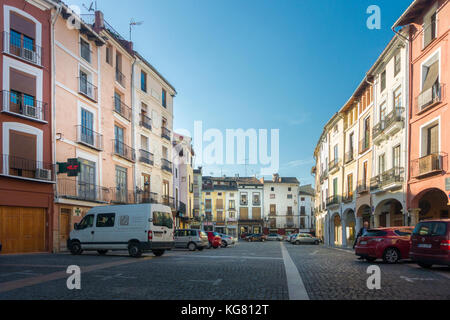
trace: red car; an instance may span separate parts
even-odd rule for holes
[[[215,249],[220,248],[222,244],[222,240],[218,233],[214,232],[207,232],[209,243],[211,248],[212,247]]]
[[[384,263],[394,264],[403,259],[408,259],[411,245],[411,237],[414,227],[392,227],[390,228],[380,228],[368,230],[366,234],[358,239],[355,249],[355,253],[356,255],[366,259],[367,261],[372,262],[378,259],[383,259]]]
[[[445,219],[443,220],[435,220],[423,221],[418,224],[415,229],[412,236],[412,243],[410,253],[410,258],[424,268],[430,268],[434,265],[439,265],[450,266],[450,219]]]

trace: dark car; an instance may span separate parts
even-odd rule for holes
[[[251,234],[245,238],[246,241],[251,242],[264,242],[266,240],[266,236],[262,234]]]
[[[430,268],[434,265],[439,265],[450,266],[450,219],[446,219],[444,220],[432,220],[420,222],[414,230],[411,238],[411,242],[410,258],[424,268]]]
[[[367,261],[372,262],[378,259],[382,259],[386,263],[393,264],[403,259],[409,259],[409,255],[411,239],[411,235],[413,231],[413,227],[392,227],[390,228],[380,228],[369,230],[367,232],[364,236],[360,237],[355,248],[355,254],[360,257],[365,258]]]

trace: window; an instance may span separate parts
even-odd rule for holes
[[[32,62],[33,63],[40,64],[40,48],[35,46],[36,31],[36,27],[35,23],[30,20],[11,11],[10,14],[10,27],[9,42],[10,44],[8,53],[15,55]],[[4,36],[6,41],[7,32]]]
[[[240,195],[241,199],[240,200],[240,204],[246,206],[248,203],[248,194],[246,193],[241,193]]]
[[[97,217],[96,227],[99,228],[109,228],[114,227],[115,221],[115,214],[113,213],[111,214],[98,214]]]
[[[384,122],[386,119],[386,103],[383,103],[380,107],[380,119],[379,119],[383,129],[384,129]]]
[[[288,189],[288,192],[291,192],[292,190],[292,188],[290,186]]]
[[[293,199],[293,195],[292,194],[288,194],[287,197],[287,199]]]
[[[81,135],[80,139],[81,141],[90,145],[94,145],[94,141],[95,137],[94,138],[93,123],[93,113],[83,108],[81,110]]]
[[[90,63],[91,61],[91,57],[90,44],[86,41],[84,39],[80,39],[80,49],[81,53],[80,54],[83,59]]]
[[[399,169],[401,167],[400,162],[400,156],[401,158],[400,151],[400,146],[397,146],[393,148],[393,168],[395,169]]]
[[[439,152],[439,125],[437,124],[432,126],[427,129],[427,155],[435,154]]]
[[[30,178],[35,178],[36,165],[37,144],[37,136],[23,132],[11,130],[9,132],[9,174],[15,176]]]
[[[153,212],[153,221],[152,219],[153,226],[157,226],[164,227],[171,229],[173,228],[173,220],[171,214],[164,212],[155,212],[157,211]]]
[[[401,107],[402,107],[402,103],[401,98],[402,97],[401,88],[400,88],[394,91],[394,110],[398,112],[399,112]],[[400,113],[397,114],[400,115]]]
[[[427,236],[446,236],[447,226],[445,222],[423,222],[418,224],[413,232],[414,235]]]
[[[235,209],[235,200],[229,200],[229,209]]]
[[[147,92],[147,76],[145,72],[143,71],[141,71],[141,90],[145,92]]]
[[[380,78],[380,92],[383,92],[386,88],[386,70],[385,70],[381,73]]]
[[[290,207],[287,207],[287,214],[288,216],[292,216],[293,214],[293,212],[292,207],[288,206]]]
[[[385,154],[383,154],[379,156],[379,175],[383,174],[386,170],[385,165]]]
[[[430,13],[424,17],[423,34],[423,48],[426,48],[437,36],[437,15],[436,11]]]
[[[36,94],[36,77],[10,67],[9,71],[10,93],[9,99],[6,95],[4,99],[9,100],[9,111],[19,114],[38,119],[42,119],[42,110],[38,110],[35,98]]]
[[[212,206],[212,202],[211,199],[206,199],[205,202],[205,209],[207,210],[211,210]]]
[[[271,191],[274,192],[274,187],[271,187]]]
[[[270,206],[270,213],[271,215],[275,215],[276,213],[276,205],[272,204]]]
[[[115,200],[120,203],[126,203],[127,201],[127,169],[119,166],[116,166],[116,198]]]
[[[303,206],[301,206],[300,209],[300,214],[302,215],[306,215],[306,208]]]
[[[78,225],[77,229],[80,230],[93,227],[94,219],[94,215],[86,215]]]
[[[113,62],[111,61],[113,60],[112,57],[112,48],[111,46],[107,46],[106,49],[106,63],[110,64],[111,66]]]
[[[260,201],[260,193],[253,193],[253,205],[256,205],[257,206],[261,204]]]
[[[352,198],[353,196],[353,174],[349,174],[347,177],[347,194],[348,198]]]
[[[396,76],[401,70],[401,58],[400,53],[397,53],[394,58],[394,76]]]
[[[338,178],[335,178],[333,181],[333,195],[335,198],[338,194]]]
[[[304,196],[303,198],[302,196],[301,201],[304,202],[305,200]]]
[[[167,95],[166,90],[162,89],[162,106],[166,108],[167,108],[167,104],[166,97]]]

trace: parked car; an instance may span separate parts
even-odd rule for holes
[[[411,239],[412,244],[411,245],[410,256],[412,260],[418,263],[418,265],[424,268],[430,268],[434,265],[439,265],[450,266],[450,219],[446,219],[444,220],[433,220],[420,222],[414,230]]]
[[[208,237],[206,233],[200,230],[194,229],[188,229],[184,230],[175,230],[175,248],[187,248],[191,251],[197,250],[201,251],[208,246]]]
[[[208,244],[208,249],[212,247],[212,248],[216,249],[222,246],[222,240],[221,238],[217,232],[213,232],[209,231],[208,233],[207,231],[209,246]]]
[[[252,234],[248,236],[247,235],[246,240],[249,242],[262,242],[266,241],[266,236],[262,234]]]
[[[290,242],[291,242],[291,240],[299,234],[296,233],[295,233],[285,236],[285,241]]]
[[[411,237],[414,227],[392,227],[390,228],[380,228],[368,230],[364,236],[359,238],[355,250],[355,254],[360,257],[365,258],[367,261],[372,262],[378,259],[383,259],[384,263],[394,264],[403,259],[409,259],[409,254],[411,242]]]
[[[222,247],[224,247],[224,248],[230,245],[234,245],[235,243],[235,239],[231,236],[224,234],[219,233],[220,238],[221,236],[222,242]]]
[[[106,206],[96,207],[90,210],[80,223],[74,225],[74,229],[70,234],[67,244],[68,248],[73,255],[78,255],[85,251],[96,251],[102,255],[106,254],[109,250],[128,250],[131,257],[140,257],[144,252],[151,251],[157,256],[163,255],[166,250],[171,250],[174,246],[174,232],[172,215],[170,207],[158,204],[140,204],[136,205]]]
[[[302,234],[297,234],[297,235],[291,238],[291,243],[296,245],[305,244],[312,244],[319,245],[320,243],[320,239],[312,236],[313,235],[307,234],[300,233]]]
[[[268,235],[267,236],[267,240],[270,241],[282,241],[284,239],[283,236],[278,234],[273,233]]]

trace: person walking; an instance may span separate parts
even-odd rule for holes
[[[353,246],[353,249],[355,249],[357,243],[359,238],[365,236],[365,235],[369,229],[369,222],[367,221],[365,221],[363,225],[363,226],[358,233]],[[362,259],[361,257],[360,260]]]

